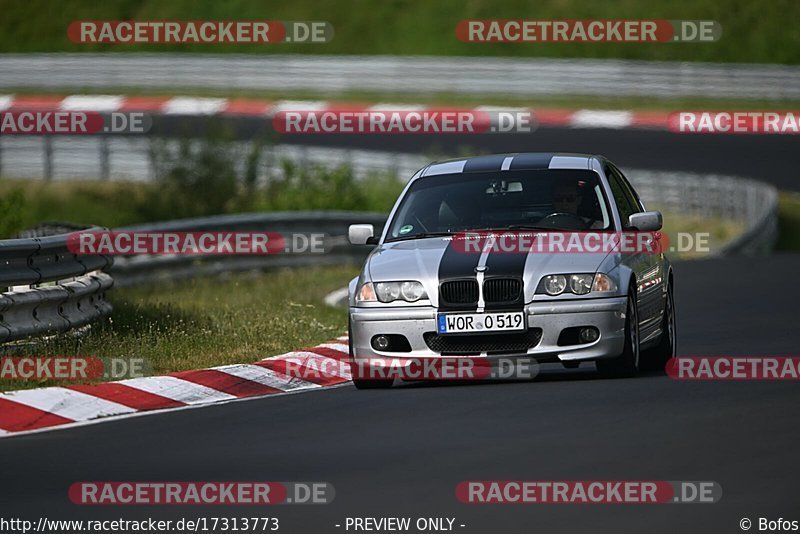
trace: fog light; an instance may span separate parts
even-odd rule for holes
[[[374,349],[382,351],[386,351],[390,345],[390,341],[388,337],[384,335],[378,335],[373,338],[372,343]]]
[[[595,341],[599,338],[599,332],[596,328],[592,327],[586,327],[580,329],[579,338],[582,343],[591,343]]]

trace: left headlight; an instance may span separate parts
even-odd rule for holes
[[[612,292],[617,290],[617,285],[606,273],[597,273],[593,274],[585,273],[578,273],[576,274],[560,274],[548,275],[542,278],[537,287],[536,293],[556,296],[566,292],[578,295],[585,295],[591,292]]]
[[[379,301],[385,303],[389,303],[398,300],[402,300],[408,302],[414,302],[427,298],[426,291],[420,282],[416,281],[397,281],[395,282],[368,282],[362,285],[356,297],[357,302],[372,302]]]

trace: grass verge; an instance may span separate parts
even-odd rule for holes
[[[78,356],[104,358],[143,358],[155,374],[237,363],[250,363],[264,358],[315,345],[346,333],[346,311],[325,306],[323,299],[328,292],[343,287],[359,271],[355,266],[279,270],[255,274],[239,274],[221,278],[202,278],[130,288],[116,288],[108,294],[114,308],[112,317],[97,324],[85,335],[77,338],[57,337],[13,350],[13,356]],[[81,381],[0,380],[0,391],[76,383]]]

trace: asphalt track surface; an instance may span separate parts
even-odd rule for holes
[[[800,391],[797,382],[680,382],[655,374],[624,380],[601,380],[590,365],[575,370],[547,369],[535,381],[495,384],[407,385],[387,391],[357,391],[351,386],[141,417],[0,440],[0,508],[2,517],[113,519],[278,515],[283,533],[340,533],[346,517],[455,517],[456,533],[589,532],[741,532],[738,521],[747,516],[757,525],[758,517],[800,519],[800,499],[797,495]],[[798,355],[797,304],[800,300],[800,285],[796,284],[800,254],[750,258],[733,258],[681,263],[675,267],[679,355]],[[93,480],[226,481],[234,480],[327,481],[336,486],[336,501],[326,506],[234,507],[87,507],[70,504],[66,490],[72,482]],[[718,504],[662,505],[465,505],[454,498],[457,482],[477,479],[578,480],[716,480],[724,494]],[[578,134],[572,150],[604,153],[623,166],[642,166],[640,133],[630,133],[630,145],[615,148],[614,143],[629,134],[616,132],[590,150]],[[680,162],[666,169],[729,172],[727,159],[745,160],[748,156],[734,151],[701,166],[701,153],[725,152],[711,137],[709,147],[694,149],[696,168]],[[777,164],[775,177],[795,172],[785,153],[780,165],[769,159],[784,150],[780,139],[767,156],[759,155],[752,168]],[[654,168],[683,160],[668,146],[649,146],[647,152],[662,154]],[[523,150],[521,139],[507,145],[501,151]],[[523,149],[548,150],[557,147],[545,144]],[[764,177],[744,170],[735,174]],[[564,142],[576,132],[562,132]]]

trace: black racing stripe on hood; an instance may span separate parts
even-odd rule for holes
[[[468,159],[465,164],[463,172],[481,172],[500,171],[502,166],[503,162],[508,156],[504,155],[487,155],[485,156],[479,156]]]
[[[438,278],[440,287],[444,282],[459,280],[476,280],[476,268],[481,257],[480,253],[464,251],[464,245],[453,238],[450,242],[440,258],[438,273]],[[478,302],[468,305],[452,305],[442,300],[442,295],[440,290],[439,299],[439,308],[443,310],[475,310]]]
[[[485,306],[487,310],[494,309],[523,309],[524,305],[524,271],[528,255],[526,252],[512,251],[503,251],[499,249],[489,253],[487,258],[484,285],[484,297],[487,298]],[[521,290],[518,299],[513,302],[489,302],[486,289],[487,281],[499,278],[514,279],[519,281]]]
[[[554,154],[521,154],[514,157],[510,165],[509,170],[537,170],[548,169]]]

